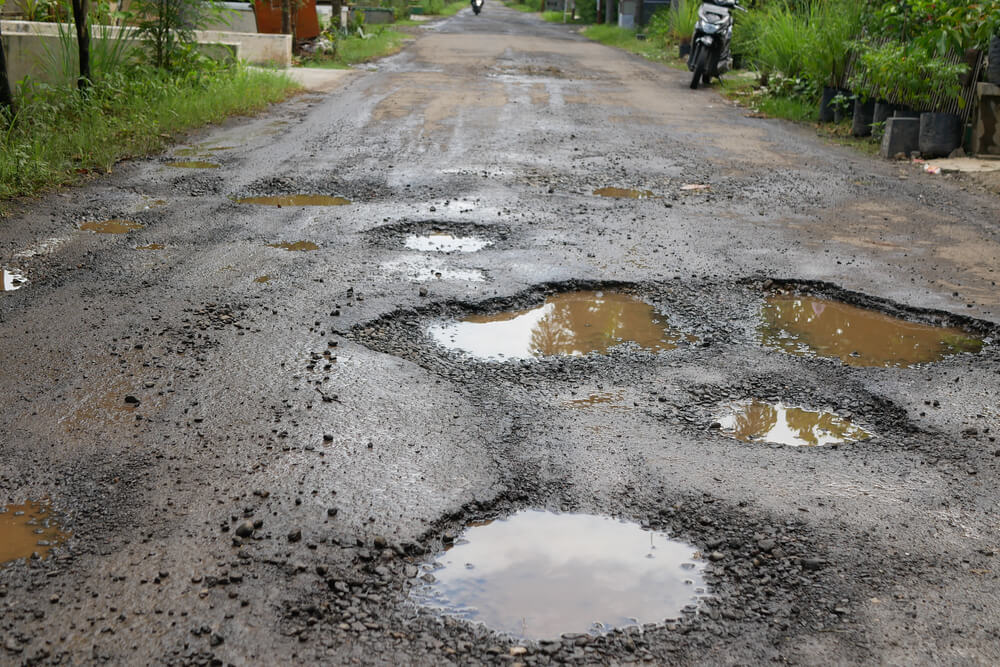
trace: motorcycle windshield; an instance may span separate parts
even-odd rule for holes
[[[707,23],[716,24],[722,24],[729,20],[730,15],[729,10],[725,7],[709,3],[703,3],[699,9],[699,18]]]

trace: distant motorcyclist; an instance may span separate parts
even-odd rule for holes
[[[480,14],[485,0],[471,0],[471,5],[473,10],[476,15]]]

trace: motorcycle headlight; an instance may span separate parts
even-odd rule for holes
[[[714,34],[718,32],[719,26],[715,24],[707,22],[703,22],[701,29],[705,34]]]

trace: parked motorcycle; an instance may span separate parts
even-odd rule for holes
[[[710,0],[702,4],[698,11],[698,20],[692,40],[692,48],[688,61],[689,70],[693,72],[690,88],[697,89],[699,83],[709,84],[713,77],[719,77],[732,68],[732,57],[730,46],[732,36],[733,20],[730,10],[734,9],[742,11],[747,11],[738,4],[738,0]]]
[[[472,9],[476,15],[479,15],[482,10],[483,5],[485,0],[471,0]]]

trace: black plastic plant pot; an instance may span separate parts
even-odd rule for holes
[[[901,108],[897,108],[894,112],[892,116],[902,118],[910,118],[919,119],[922,113],[905,107]]]
[[[897,106],[882,100],[875,102],[872,122],[873,124],[884,123],[890,118],[892,118]]]
[[[832,100],[837,94],[837,89],[833,87],[824,87],[820,103],[819,116],[819,121],[826,123],[834,121],[834,110],[830,104]]]
[[[691,46],[690,42],[683,42],[679,44],[679,58],[685,58],[690,54],[691,50]]]
[[[990,41],[988,54],[989,64],[987,69],[986,76],[988,82],[996,85],[1000,85],[1000,35],[994,35]]]
[[[859,97],[855,99],[853,116],[852,133],[854,137],[866,137],[872,135],[872,123],[874,122],[875,100],[868,100],[864,101]]]
[[[924,158],[945,157],[962,144],[963,124],[961,118],[955,114],[928,112],[920,115],[919,149]]]

